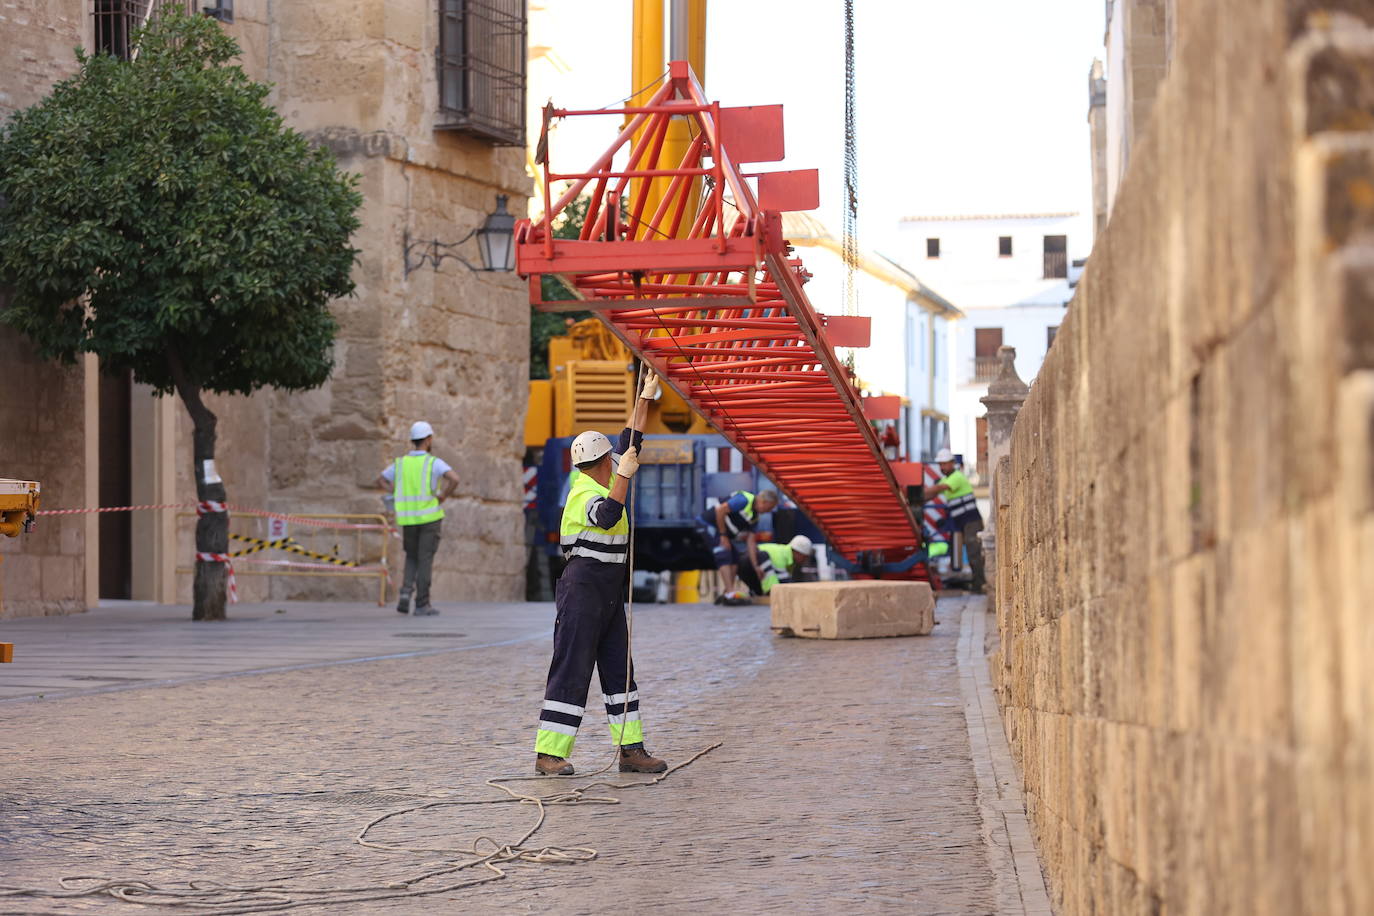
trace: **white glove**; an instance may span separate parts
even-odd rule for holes
[[[640,397],[652,401],[658,398],[660,390],[660,383],[657,374],[651,369],[645,369]]]
[[[633,478],[639,467],[639,462],[637,456],[637,448],[631,447],[620,456],[616,469],[616,474],[627,479]]]

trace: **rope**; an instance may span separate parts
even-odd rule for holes
[[[501,865],[528,863],[539,865],[576,864],[596,859],[600,853],[591,847],[526,846],[545,824],[550,806],[586,804],[619,805],[622,799],[611,795],[588,796],[588,790],[598,787],[628,789],[654,786],[722,745],[718,741],[647,781],[620,783],[602,780],[541,795],[517,791],[504,783],[549,779],[540,775],[490,778],[484,784],[505,793],[507,797],[491,799],[437,800],[389,812],[370,821],[353,837],[358,846],[383,851],[470,857],[467,861],[452,862],[391,883],[340,887],[311,887],[286,884],[287,878],[242,886],[198,879],[177,887],[161,886],[139,880],[86,875],[62,876],[56,890],[0,885],[0,897],[23,897],[54,900],[109,897],[129,903],[158,907],[181,906],[215,916],[286,911],[294,908],[423,897],[455,891],[507,878],[509,874]],[[486,835],[479,836],[466,848],[437,849],[384,843],[368,839],[370,831],[387,820],[433,808],[512,803],[533,805],[537,810],[534,824],[513,843],[501,843]],[[418,887],[422,882],[479,868],[487,873],[434,887]]]
[[[388,812],[369,821],[353,838],[358,845],[379,851],[468,856],[469,860],[452,863],[388,884],[324,888],[296,886],[283,883],[286,879],[250,885],[234,885],[205,880],[188,881],[184,888],[160,886],[142,880],[79,875],[59,878],[57,891],[0,885],[0,897],[24,897],[57,900],[109,897],[128,903],[157,907],[182,906],[214,916],[276,912],[298,908],[424,897],[461,890],[504,879],[510,874],[500,866],[513,864],[568,865],[590,862],[600,855],[592,847],[527,846],[547,821],[550,806],[619,805],[619,796],[587,794],[596,787],[629,789],[654,786],[722,745],[716,741],[648,781],[628,783],[599,780],[541,795],[518,791],[507,784],[539,780],[583,780],[600,776],[617,764],[623,745],[632,677],[634,538],[633,502],[638,490],[637,479],[631,478],[631,495],[625,506],[630,531],[627,561],[626,670],[619,737],[606,764],[594,773],[562,777],[530,776],[497,777],[485,780],[484,785],[505,793],[504,798],[432,801]],[[369,832],[388,820],[435,808],[510,803],[534,806],[537,810],[533,825],[514,842],[502,843],[487,835],[477,836],[466,848],[430,848],[390,844],[368,839]],[[416,887],[426,881],[476,869],[486,873],[436,887]],[[636,399],[642,384],[644,365],[641,361],[636,368]],[[229,564],[228,555],[199,555]],[[63,916],[59,914],[31,914],[27,916]],[[84,887],[74,886],[83,882],[94,882]],[[287,561],[256,561],[275,564]]]

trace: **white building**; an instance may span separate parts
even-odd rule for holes
[[[986,440],[981,399],[997,369],[997,351],[1003,344],[1017,348],[1016,370],[1028,384],[1034,378],[1061,322],[1092,238],[1090,222],[1075,212],[1008,215],[907,217],[900,224],[904,262],[917,266],[922,276],[956,301],[967,318],[956,325],[948,349],[951,376],[949,446],[973,471],[984,472]]]
[[[903,397],[901,414],[895,424],[900,440],[896,453],[911,460],[929,459],[947,438],[950,416],[951,375],[948,356],[949,328],[964,316],[959,309],[897,263],[874,252],[861,250],[855,282],[857,315],[871,318],[871,346],[853,350],[855,375],[866,395],[894,394]],[[818,313],[843,316],[845,273],[841,242],[819,221],[806,213],[784,213],[784,235],[796,249],[812,279],[804,287]]]
[[[1094,61],[1089,77],[1089,122],[1092,128],[1092,149],[1095,232],[1102,231],[1130,162],[1131,151],[1148,130],[1150,115],[1161,84],[1170,67],[1174,51],[1175,13],[1176,0],[1106,0],[1104,44],[1107,62]]]

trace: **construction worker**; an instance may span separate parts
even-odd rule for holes
[[[658,773],[667,770],[667,763],[650,755],[644,747],[637,686],[627,667],[629,647],[624,603],[630,530],[625,504],[630,481],[638,469],[638,452],[648,406],[658,395],[659,383],[652,371],[646,371],[642,389],[615,451],[605,435],[590,430],[575,437],[569,452],[576,470],[562,515],[561,544],[567,563],[557,583],[553,654],[536,739],[536,773],[543,775],[573,775],[574,767],[568,762],[584,712],[593,666],[598,670],[612,738],[619,747],[620,772]]]
[[[736,579],[739,554],[734,542],[741,536],[745,538],[748,557],[753,570],[762,578],[755,526],[759,515],[772,511],[779,504],[776,491],[763,490],[757,496],[746,491],[734,491],[728,499],[705,511],[698,519],[698,529],[708,550],[711,550],[721,579],[722,592],[716,596],[715,604],[748,604],[748,590],[737,586]]]
[[[796,535],[786,544],[763,543],[758,545],[763,555],[760,565],[760,586],[763,594],[768,595],[774,586],[794,578],[794,571],[801,565],[801,557],[810,558],[814,552],[813,542],[804,535]]]
[[[410,432],[412,450],[406,455],[398,458],[379,475],[375,483],[379,489],[391,491],[397,523],[401,530],[405,558],[404,571],[397,609],[401,614],[410,613],[412,595],[416,598],[413,616],[432,616],[440,613],[432,606],[430,591],[433,561],[439,543],[444,512],[441,504],[452,495],[460,480],[448,463],[432,454],[433,428],[424,420],[413,423]]]
[[[943,477],[927,493],[928,498],[943,495],[949,514],[945,527],[956,539],[954,545],[954,558],[959,558],[960,538],[967,551],[972,574],[971,589],[975,592],[982,592],[985,583],[982,550],[978,534],[983,528],[983,522],[977,506],[972,487],[964,473],[956,467],[954,456],[949,449],[943,449],[935,456]]]

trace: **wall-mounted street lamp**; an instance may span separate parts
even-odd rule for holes
[[[437,240],[411,240],[407,231],[403,242],[406,275],[428,263],[437,270],[444,259],[456,260],[472,271],[497,272],[508,272],[514,269],[513,233],[515,217],[506,210],[508,195],[496,195],[496,210],[488,215],[481,225],[456,242],[444,243]],[[451,251],[469,240],[476,235],[481,267],[475,266],[460,255]]]

